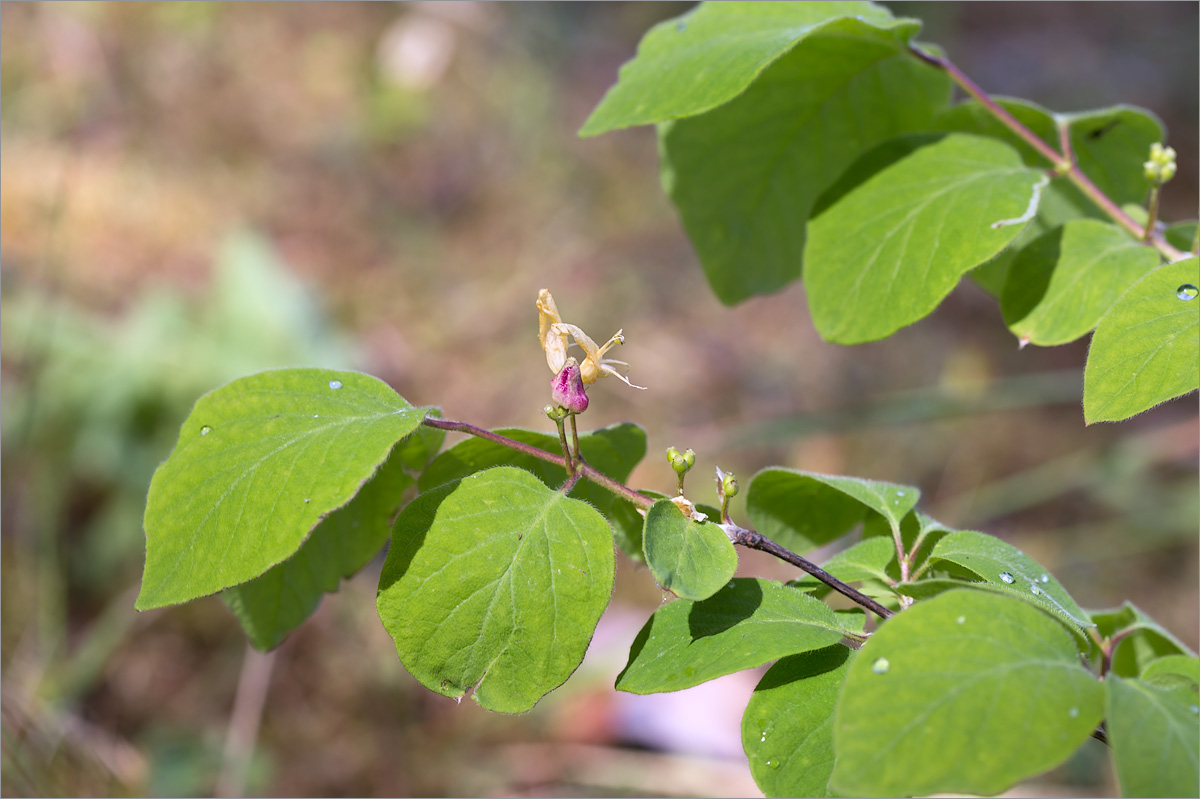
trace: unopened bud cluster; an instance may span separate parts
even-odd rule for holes
[[[1143,163],[1145,177],[1153,183],[1160,185],[1170,181],[1176,173],[1176,151],[1171,147],[1165,147],[1160,143],[1154,143],[1150,149],[1149,160]]]
[[[678,449],[672,446],[667,449],[667,457],[674,471],[681,476],[687,473],[695,464],[695,452],[690,448],[681,453]]]

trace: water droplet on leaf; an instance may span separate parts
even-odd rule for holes
[[[1177,298],[1184,301],[1188,301],[1196,298],[1200,293],[1200,289],[1190,284],[1185,284],[1178,287],[1176,294]]]
[[[1014,583],[1014,578],[1012,574],[1008,572],[1002,572],[999,576],[1002,581],[1007,584],[1011,584]]]
[[[311,498],[305,498],[304,501],[306,504],[311,502]]]
[[[205,424],[200,430],[200,436],[204,436],[211,432],[211,427]]]
[[[1040,581],[1044,584],[1049,582],[1049,577],[1047,574],[1043,573],[1040,577]]]
[[[337,379],[329,381],[329,388],[335,390],[339,389],[343,387],[343,382]]]
[[[878,658],[872,665],[872,671],[877,674],[884,674],[889,672],[890,668],[890,662],[885,658]]]
[[[1078,717],[1079,711],[1077,707],[1072,707],[1069,711],[1069,715],[1072,719]]]
[[[1041,590],[1035,585],[1031,585],[1030,588],[1031,592],[1035,595],[1041,595]]]
[[[959,616],[956,620],[957,624],[961,625],[965,624],[965,616]]]

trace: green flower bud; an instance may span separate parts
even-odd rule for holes
[[[548,404],[542,409],[549,419],[556,422],[563,421],[567,416],[569,412],[566,408],[558,405]]]

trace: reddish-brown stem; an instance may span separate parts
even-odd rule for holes
[[[1068,150],[1066,155],[1058,153],[1054,149],[1021,123],[994,100],[949,60],[925,51],[914,45],[910,45],[910,52],[921,61],[945,72],[961,88],[1050,163],[1055,173],[1065,176],[1098,207],[1113,220],[1136,238],[1142,240],[1153,246],[1166,258],[1173,261],[1185,257],[1183,253],[1170,244],[1150,226],[1141,226],[1108,197],[1073,163]]]

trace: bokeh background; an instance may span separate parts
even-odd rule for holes
[[[609,380],[593,389],[590,425],[633,419],[647,428],[651,451],[632,483],[669,490],[668,444],[697,449],[700,489],[716,464],[746,477],[771,464],[918,484],[926,512],[950,525],[996,532],[1051,568],[1085,607],[1133,602],[1197,646],[1197,403],[1194,394],[1118,425],[1083,426],[1080,399],[1086,343],[1018,351],[992,299],[965,283],[929,318],[882,342],[850,348],[824,344],[813,331],[800,286],[729,309],[714,300],[657,178],[654,135],[646,128],[579,141],[576,132],[649,26],[689,6],[669,3],[4,3],[0,8],[3,499],[2,576],[3,793],[7,795],[753,795],[737,727],[756,675],[743,673],[685,693],[633,698],[611,690],[635,632],[663,598],[646,571],[621,559],[614,602],[579,673],[526,716],[504,718],[427,693],[403,671],[373,609],[378,560],[324,601],[315,616],[269,657],[250,653],[232,616],[215,597],[165,611],[134,613],[143,549],[141,517],[147,482],[197,396],[223,382],[262,368],[303,364],[362,369],[382,377],[414,404],[440,404],[450,419],[544,429],[549,374],[536,340],[536,291],[550,287],[566,317],[599,338],[623,327],[637,392]],[[937,43],[986,90],[1069,111],[1125,102],[1147,107],[1165,121],[1181,167],[1163,202],[1167,220],[1197,217],[1197,4],[1191,3],[909,3],[889,5],[926,21],[923,39]],[[1016,790],[1019,795],[1105,796],[1115,791],[1103,747],[1089,744],[1067,766]],[[757,553],[742,553],[744,572],[786,579],[793,574]]]

